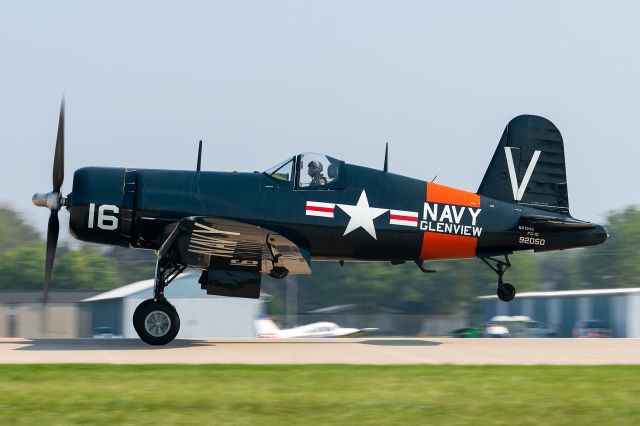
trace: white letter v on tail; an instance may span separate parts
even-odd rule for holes
[[[516,201],[521,201],[534,169],[542,151],[536,150],[533,155],[528,166],[521,184],[518,186],[516,174],[511,149],[511,147],[504,147],[508,170],[512,188],[514,199]]]

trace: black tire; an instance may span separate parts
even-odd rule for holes
[[[136,331],[140,338],[145,342],[151,345],[165,345],[172,341],[178,333],[180,326],[180,320],[177,312],[173,306],[165,301],[156,301],[149,299],[140,304],[136,309],[133,316],[133,324]]]
[[[515,290],[514,286],[508,283],[504,283],[501,287],[499,284],[497,291],[497,295],[500,300],[506,302],[513,300],[516,294],[516,290]]]

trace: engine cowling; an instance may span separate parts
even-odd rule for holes
[[[133,238],[136,189],[136,178],[137,174],[135,170],[123,168],[87,167],[76,170],[74,174],[73,189],[67,200],[67,207],[70,213],[70,220],[69,229],[74,237],[83,241],[122,246],[129,246]]]

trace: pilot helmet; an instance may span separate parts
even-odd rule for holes
[[[320,173],[324,170],[323,169],[322,163],[319,162],[314,160],[314,161],[309,162],[308,167],[308,171],[310,175],[315,175]]]

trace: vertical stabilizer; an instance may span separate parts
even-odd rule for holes
[[[273,338],[278,337],[280,329],[270,317],[266,315],[260,315],[255,319],[255,323],[256,333],[258,337],[263,338]]]
[[[548,120],[542,117],[530,115],[521,115],[511,120],[505,129],[477,193],[481,195],[508,202],[526,204],[568,213],[569,209],[563,140],[559,130]]]

